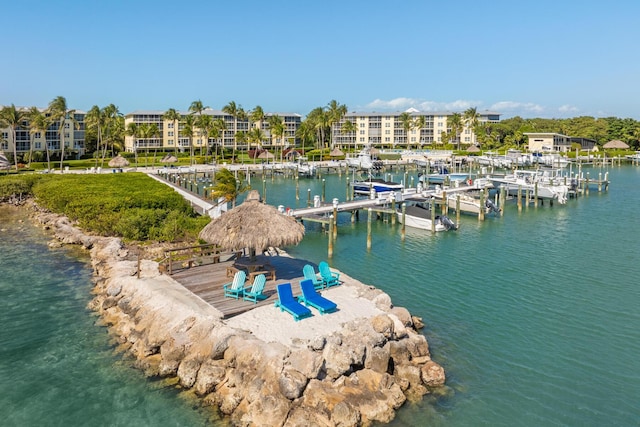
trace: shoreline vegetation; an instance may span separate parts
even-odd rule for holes
[[[390,422],[398,409],[408,400],[414,401],[431,392],[446,393],[444,369],[431,359],[427,339],[418,332],[423,322],[401,307],[394,307],[388,294],[347,276],[337,295],[349,302],[341,304],[341,314],[352,316],[346,321],[341,317],[321,316],[326,328],[311,337],[296,336],[296,328],[305,328],[305,321],[295,322],[288,317],[269,317],[279,312],[270,306],[255,309],[244,317],[225,320],[215,308],[198,298],[168,276],[159,274],[157,262],[149,258],[152,251],[133,244],[125,245],[120,237],[105,237],[87,234],[77,226],[82,220],[71,219],[40,206],[23,199],[30,195],[27,191],[17,204],[34,211],[34,220],[53,233],[59,244],[78,244],[90,251],[95,283],[94,297],[89,306],[97,313],[117,344],[117,351],[132,357],[136,366],[151,378],[168,378],[168,383],[185,390],[201,403],[228,417],[233,425],[368,425],[374,422]],[[261,331],[251,332],[252,324],[266,322],[279,331],[280,338],[266,337]],[[140,279],[137,275],[139,253],[143,258],[140,262]],[[33,194],[38,193],[36,181],[31,183]]]

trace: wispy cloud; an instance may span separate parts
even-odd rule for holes
[[[512,101],[500,101],[493,104],[490,108],[490,110],[496,111],[506,115],[519,115],[542,114],[545,112],[545,107],[538,104],[532,103],[527,103]]]
[[[450,102],[439,102],[413,98],[400,97],[395,99],[387,100],[377,99],[357,109],[364,111],[403,111],[410,108],[414,108],[420,111],[428,112],[439,111],[449,111],[460,112],[472,107],[480,107],[482,103],[478,101],[464,100],[458,100]]]
[[[580,110],[576,107],[571,105],[566,104],[559,107],[558,111],[564,114],[571,114],[576,113]]]

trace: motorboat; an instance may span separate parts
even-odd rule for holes
[[[477,215],[482,211],[486,214],[496,213],[497,214],[501,212],[501,211],[490,198],[486,198],[482,204],[478,192],[471,193],[469,192],[456,192],[448,193],[436,190],[433,194],[434,197],[441,200],[446,193],[447,204],[448,208],[454,210],[459,208],[461,213]]]
[[[519,190],[522,196],[528,189],[532,196],[537,190],[537,197],[541,199],[557,200],[561,204],[565,204],[570,189],[569,186],[564,184],[562,179],[552,170],[515,170],[512,174],[508,174],[503,177],[491,177],[494,186],[504,186],[508,194],[512,196],[517,195]]]
[[[450,173],[447,167],[437,169],[439,170],[435,173],[424,174],[418,173],[418,180],[428,186],[430,184],[440,184],[451,183],[456,181],[461,182],[469,180],[469,173],[457,172]]]
[[[382,169],[383,165],[382,161],[378,160],[373,157],[371,152],[372,148],[371,145],[366,145],[363,149],[354,156],[348,154],[345,160],[348,166],[352,168],[364,170],[370,170],[379,171]]]
[[[374,190],[376,194],[400,191],[404,190],[404,184],[393,182],[378,178],[372,178],[370,174],[367,180],[354,180],[351,184],[354,194],[365,195],[370,195]]]
[[[397,212],[398,219],[401,224],[404,216],[405,225],[411,227],[439,232],[453,230],[457,229],[456,224],[446,216],[437,214],[431,210],[429,204],[425,202],[417,202],[405,205],[405,210],[404,215],[400,208]]]

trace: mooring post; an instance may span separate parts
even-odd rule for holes
[[[307,192],[307,207],[310,207],[311,205],[311,189],[308,189]]]
[[[337,237],[337,212],[338,200],[334,198],[333,203],[333,239],[335,240]]]
[[[322,180],[322,199],[321,197],[322,202],[325,202],[325,186],[326,182],[324,178]]]
[[[431,200],[432,202],[431,211],[431,229],[432,233],[435,233],[435,212],[436,208],[435,203],[435,199],[433,196]]]
[[[601,192],[602,190],[602,174],[603,173],[599,172],[598,179],[598,192]]]
[[[349,201],[350,199],[350,181],[348,175],[346,178],[346,201]]]
[[[521,200],[522,194],[522,186],[520,185],[518,186],[517,195],[517,203],[518,211],[521,212],[522,210],[522,198]],[[502,209],[502,206],[501,207]]]
[[[485,210],[484,212],[485,201],[487,197],[487,191],[485,188],[480,194],[480,207],[478,215],[478,219],[483,222],[485,218]]]
[[[587,172],[586,177],[586,195],[589,195],[589,188],[590,174],[591,173]]]
[[[371,237],[372,229],[372,209],[368,208],[367,229],[367,250],[371,250],[372,244],[372,235]]]
[[[456,222],[459,226],[460,222],[460,214],[461,216],[460,207],[460,194],[457,194],[456,197]]]
[[[504,208],[506,197],[506,188],[503,186],[501,186],[500,189],[500,201],[498,207],[499,205],[500,212],[500,216],[503,216],[504,214]]]
[[[263,202],[265,203],[267,202],[266,187],[266,179],[263,178],[263,196],[262,194]]]
[[[401,239],[404,241],[406,237],[405,222],[406,224],[406,205],[404,202],[402,205],[402,218],[401,235]]]
[[[446,190],[443,190],[442,193],[442,202],[441,211],[442,215],[446,215],[448,211],[448,203]]]
[[[329,216],[329,223],[328,244],[328,258],[332,258],[333,254],[333,238],[334,220],[333,216]]]
[[[298,202],[299,198],[299,180],[297,176],[296,175],[295,181],[296,179],[296,186],[295,191],[296,199]]]
[[[534,185],[534,207],[538,208],[538,182],[535,182]]]

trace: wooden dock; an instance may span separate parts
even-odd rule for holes
[[[310,263],[317,271],[317,266],[309,262],[284,256],[257,256],[260,261],[268,262],[276,269],[276,280],[267,280],[264,292],[267,298],[257,303],[224,297],[223,284],[231,282],[232,278],[227,276],[227,267],[234,265],[233,260],[193,267],[174,273],[171,277],[182,285],[218,310],[223,313],[224,318],[232,317],[264,305],[273,305],[277,299],[276,284],[290,282],[296,296],[300,293],[298,284],[303,278],[302,270],[304,265]],[[245,287],[251,286],[248,280]]]

